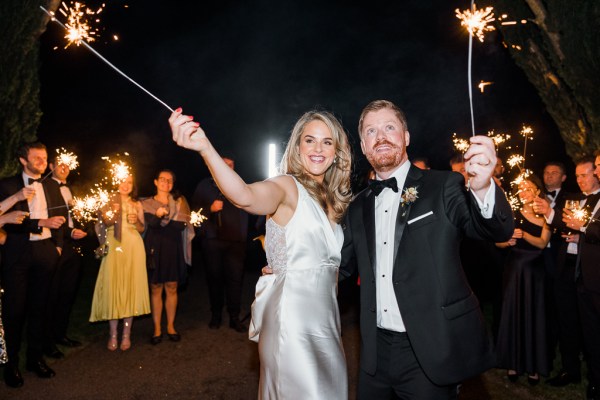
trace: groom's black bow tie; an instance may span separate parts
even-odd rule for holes
[[[369,186],[376,196],[377,196],[381,193],[383,189],[387,187],[391,189],[395,192],[398,192],[398,187],[397,182],[395,177],[384,180],[369,180]]]
[[[35,182],[40,182],[43,180],[40,178],[36,179],[32,178],[28,178],[28,185],[30,185],[34,183]]]

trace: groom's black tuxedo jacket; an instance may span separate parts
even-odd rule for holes
[[[454,384],[494,366],[495,360],[477,299],[468,284],[460,262],[459,245],[463,236],[497,242],[507,241],[513,233],[514,225],[512,211],[501,189],[496,187],[495,205],[492,219],[483,218],[473,195],[465,190],[463,178],[457,173],[437,171],[423,171],[411,165],[404,188],[417,187],[418,197],[410,206],[401,206],[396,224],[393,281],[395,294],[411,345],[424,372],[437,385]],[[377,343],[375,268],[376,264],[375,243],[375,217],[374,212],[375,194],[368,188],[357,195],[348,209],[344,230],[345,236],[340,270],[341,278],[350,276],[357,267],[361,280],[361,368],[368,374],[375,374],[377,367]]]

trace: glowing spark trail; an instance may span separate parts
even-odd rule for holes
[[[486,82],[482,81],[478,84],[478,88],[479,88],[481,93],[484,93],[485,87],[486,86],[491,85],[494,83],[492,82]]]
[[[118,68],[110,62],[94,49],[82,38],[77,41],[85,47],[109,66],[121,75],[165,107],[172,112],[175,111],[163,101],[139,84]],[[68,27],[57,19],[56,19],[54,15],[47,10],[42,6],[39,8],[50,17],[52,21],[57,23],[67,31],[69,31]]]
[[[93,42],[98,32],[97,29],[93,29],[89,23],[88,18],[93,15],[97,15],[102,11],[102,7],[95,12],[88,9],[83,3],[75,2],[73,7],[69,7],[62,1],[59,11],[62,14],[68,19],[65,25],[67,29],[67,34],[65,37],[68,41],[66,48],[74,43],[78,46],[84,41]]]
[[[512,168],[515,168],[513,167],[518,166],[520,169],[521,164],[524,163],[524,157],[520,155],[511,155],[507,160],[507,164]]]
[[[463,153],[467,151],[470,146],[470,144],[467,140],[456,137],[456,133],[454,133],[453,136],[453,141],[455,149]]]
[[[202,208],[201,207],[198,211],[192,211],[190,214],[190,222],[193,226],[198,227],[200,227],[203,221],[204,221],[208,218],[200,213],[202,212]]]
[[[473,0],[471,2],[471,10],[466,10],[462,12],[458,9],[455,10],[457,18],[461,21],[461,25],[466,27],[469,33],[468,70],[468,83],[470,106],[472,130],[472,135],[475,136],[475,127],[473,106],[472,81],[472,39],[475,34],[482,43],[483,41],[483,31],[493,31],[495,27],[486,25],[494,21],[492,7],[488,7],[484,10],[477,10]]]

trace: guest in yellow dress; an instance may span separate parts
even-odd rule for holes
[[[144,244],[141,235],[144,229],[144,219],[143,210],[140,202],[134,200],[136,194],[132,176],[128,176],[119,186],[117,195],[99,212],[99,221],[96,227],[100,242],[108,248],[106,254],[102,260],[94,292],[90,318],[90,322],[109,320],[110,335],[107,347],[113,352],[118,347],[117,336],[118,321],[123,318],[123,328],[120,348],[124,351],[129,349],[131,345],[130,336],[133,317],[150,313],[150,308]]]

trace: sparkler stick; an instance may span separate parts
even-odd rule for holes
[[[484,10],[476,10],[474,0],[471,0],[471,6],[469,10],[462,12],[458,9],[455,10],[457,18],[461,19],[461,25],[465,26],[470,34],[469,37],[468,62],[468,84],[471,118],[472,132],[472,136],[475,136],[475,129],[473,105],[472,82],[472,48],[473,36],[477,36],[480,41],[483,42],[483,31],[491,31],[496,28],[487,24],[494,21],[492,7],[488,7]]]
[[[142,90],[165,107],[171,112],[175,111],[163,101],[161,100],[130,77],[110,62],[93,48],[80,36],[76,37],[70,39],[74,40],[78,43],[80,43],[109,66],[125,78]],[[55,22],[68,32],[74,32],[70,29],[57,19],[55,16],[42,6],[39,6],[41,10],[49,16],[51,20]]]

